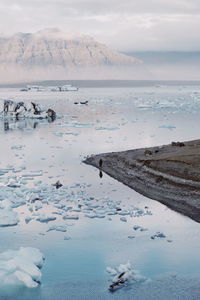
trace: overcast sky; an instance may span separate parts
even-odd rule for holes
[[[99,41],[104,43],[120,51],[137,51],[160,50],[168,50],[195,51],[200,50],[200,0],[0,0],[0,34],[11,34],[17,32],[34,32],[45,28],[54,27],[69,31],[78,32],[90,35]]]

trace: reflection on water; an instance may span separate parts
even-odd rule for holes
[[[0,131],[5,131],[3,132],[12,131],[18,130],[23,131],[35,129],[39,126],[45,125],[49,123],[52,123],[54,120],[47,119],[43,120],[36,120],[38,121],[31,119],[12,119],[8,120],[0,120]]]
[[[102,178],[103,176],[103,172],[101,171],[99,171],[99,177]]]

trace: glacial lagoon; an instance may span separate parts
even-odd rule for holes
[[[10,200],[12,213],[16,213],[17,221],[15,226],[0,226],[0,253],[25,247],[38,248],[45,257],[45,261],[41,270],[42,275],[41,282],[36,288],[28,288],[22,285],[0,286],[0,299],[28,300],[33,299],[49,300],[80,299],[162,299],[200,299],[199,283],[200,267],[199,241],[200,237],[200,224],[171,210],[156,201],[146,198],[106,175],[100,176],[98,170],[83,163],[84,157],[94,154],[167,144],[176,141],[199,139],[200,86],[185,83],[176,85],[165,84],[161,85],[156,84],[131,87],[98,87],[82,88],[77,92],[21,92],[16,88],[0,88],[0,99],[11,99],[15,101],[36,102],[57,112],[58,118],[53,122],[38,120],[0,121],[0,147],[1,151],[0,170],[0,199],[2,204],[4,200]],[[112,277],[107,268],[114,268],[129,262],[139,275],[137,280],[133,280],[113,293],[108,290]],[[64,185],[58,190],[52,184],[59,180]],[[87,100],[89,104],[83,105],[73,103]],[[5,210],[1,207],[0,211],[1,215]]]

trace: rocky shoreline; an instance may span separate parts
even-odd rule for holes
[[[172,142],[171,144],[162,146],[117,152],[99,154],[87,158],[84,163],[94,166],[126,185],[145,196],[158,201],[164,204],[170,208],[193,219],[194,220],[200,223],[200,140],[193,140],[195,141],[183,142]]]

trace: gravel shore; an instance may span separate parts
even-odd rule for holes
[[[200,140],[193,140],[195,141],[181,142],[173,142],[169,145],[118,152],[106,153],[95,155],[87,158],[84,163],[94,166],[143,195],[160,202],[172,209],[189,217],[198,222],[200,222]]]

